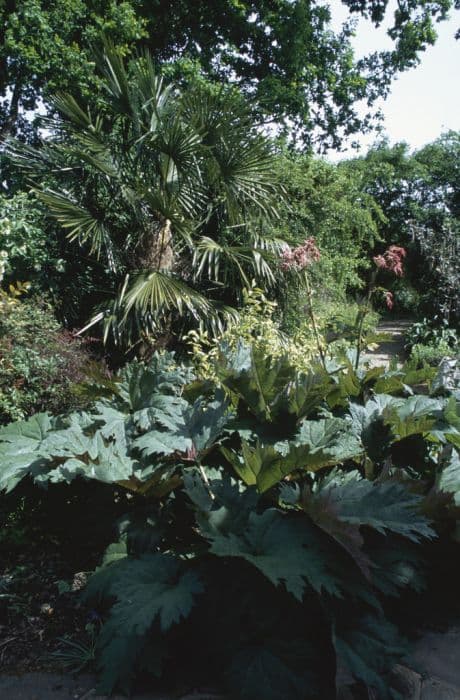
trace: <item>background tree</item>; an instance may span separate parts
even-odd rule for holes
[[[309,272],[318,303],[344,302],[348,294],[361,287],[363,275],[368,265],[369,253],[380,236],[380,230],[386,221],[381,208],[372,195],[363,189],[359,172],[346,170],[324,160],[305,155],[284,151],[278,159],[276,166],[287,193],[285,201],[281,203],[279,220],[273,221],[273,229],[278,237],[287,240],[295,246],[301,244],[307,238],[314,237],[321,252],[321,258]],[[304,290],[295,287],[296,276],[291,276],[278,291],[278,298],[284,311],[284,324],[288,327],[297,326],[302,319],[299,315],[299,305],[304,297]]]
[[[104,31],[110,34],[114,42],[118,43],[124,52],[129,52],[135,43],[143,34],[143,20],[136,15],[134,4],[130,2],[79,0],[0,0],[0,138],[19,132],[31,135],[33,128],[26,118],[26,112],[35,110],[41,101],[58,90],[72,89],[80,94],[90,94],[94,89],[94,65],[88,50],[91,43]]]
[[[165,64],[176,79],[191,80],[231,81],[253,100],[255,112],[264,119],[300,133],[304,143],[338,147],[344,137],[370,128],[374,122],[376,100],[387,94],[394,75],[415,65],[421,52],[436,40],[435,23],[445,18],[454,5],[454,0],[402,0],[390,21],[388,33],[394,44],[393,50],[373,53],[361,59],[354,58],[351,41],[354,31],[354,18],[365,16],[377,26],[391,14],[386,0],[341,0],[350,12],[349,19],[338,32],[332,29],[330,4],[324,0],[264,0],[257,2],[245,0],[196,0],[190,13],[190,4],[184,0],[101,0],[0,0],[0,134],[30,130],[23,116],[56,91],[71,86],[73,91],[87,95],[96,95],[91,46],[100,31],[105,31],[127,54],[139,40],[149,48],[158,65]],[[358,113],[357,103],[364,101],[370,107],[363,117]]]
[[[379,205],[385,217],[379,226],[379,233],[386,244],[399,243],[407,246],[409,252],[408,271],[408,282],[418,290],[421,296],[421,311],[431,315],[438,314],[458,324],[460,309],[457,298],[460,279],[458,256],[460,241],[460,197],[459,182],[460,134],[451,130],[432,143],[412,153],[407,144],[401,143],[390,146],[385,142],[375,145],[365,156],[341,163],[339,167],[347,176],[355,178],[363,192],[373,198]]]

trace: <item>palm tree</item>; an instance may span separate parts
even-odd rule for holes
[[[112,331],[115,339],[132,341],[141,332],[160,332],[174,318],[191,317],[214,326],[235,316],[242,290],[254,278],[267,287],[275,280],[269,261],[282,242],[262,236],[264,222],[276,216],[276,205],[283,192],[274,175],[274,157],[270,142],[254,127],[248,108],[234,91],[197,89],[182,93],[158,77],[151,57],[145,53],[127,64],[114,47],[105,42],[102,54],[97,59],[101,80],[101,93],[97,110],[92,111],[70,94],[58,94],[52,103],[59,116],[45,121],[48,137],[38,149],[11,142],[9,150],[15,161],[33,177],[35,192],[66,231],[69,240],[76,240],[104,263],[111,272],[115,294],[106,300],[88,325],[104,320],[106,337]]]

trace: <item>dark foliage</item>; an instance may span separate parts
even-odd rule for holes
[[[385,611],[409,589],[417,596],[424,587],[423,543],[436,537],[430,519],[444,536],[451,530],[458,496],[458,457],[460,420],[454,394],[440,385],[439,398],[411,395],[409,385],[422,380],[421,372],[354,371],[350,362],[298,375],[285,358],[274,362],[241,345],[235,356],[218,364],[221,388],[195,381],[189,370],[174,364],[170,356],[157,356],[149,367],[133,363],[114,381],[101,382],[95,391],[104,395],[89,412],[54,418],[44,415],[1,429],[2,487],[12,489],[27,476],[40,484],[79,483],[81,477],[131,492],[135,501],[118,521],[118,541],[107,548],[103,562],[89,582],[85,594],[106,620],[98,642],[101,690],[130,689],[136,677],[171,678],[177,663],[190,679],[210,679],[210,669],[235,697],[257,699],[263,687],[265,698],[333,698],[337,665],[346,668],[352,681],[378,690],[383,697],[397,698],[388,685],[387,673],[408,649]]]

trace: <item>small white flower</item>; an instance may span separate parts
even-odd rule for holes
[[[8,252],[4,250],[1,250],[0,253],[0,258],[6,259],[7,257],[8,259]]]

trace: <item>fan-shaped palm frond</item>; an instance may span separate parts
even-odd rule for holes
[[[131,286],[120,300],[124,305],[126,314],[135,309],[142,313],[147,311],[157,315],[164,314],[170,311],[178,311],[181,315],[186,308],[191,314],[197,318],[211,312],[211,305],[208,299],[179,279],[163,271],[149,271],[136,276]]]
[[[274,216],[277,210],[274,204],[275,194],[279,197],[282,193],[282,189],[275,176],[273,145],[255,128],[249,108],[234,91],[222,89],[214,94],[204,89],[199,89],[183,97],[182,106],[189,123],[193,124],[202,137],[208,153],[208,158],[206,163],[209,182],[215,193],[220,193],[219,203],[225,210],[230,222],[241,221],[247,214],[248,208],[252,208],[260,214]]]
[[[105,249],[109,260],[113,260],[113,247],[111,241],[110,233],[107,229],[103,221],[97,219],[85,208],[77,204],[68,196],[62,193],[57,193],[50,190],[42,191],[36,190],[37,197],[46,204],[50,211],[59,223],[66,229],[70,229],[67,236],[70,241],[78,240],[81,243],[90,243],[90,252],[100,256],[102,249]]]
[[[121,290],[109,305],[106,298],[95,317],[119,339],[124,333],[131,341],[138,331],[158,329],[164,321],[180,315],[216,329],[238,315],[231,305],[241,299],[242,291],[255,278],[267,286],[275,282],[270,262],[278,244],[254,236],[252,222],[257,221],[257,231],[275,212],[281,189],[274,175],[273,148],[257,130],[241,96],[225,88],[215,93],[199,88],[182,95],[160,78],[148,52],[129,61],[106,39],[96,58],[102,89],[98,109],[89,110],[86,104],[72,95],[58,94],[53,103],[60,117],[49,120],[47,142],[38,149],[13,144],[9,150],[21,168],[40,181],[34,186],[38,195],[72,240],[77,240],[106,263],[113,276],[110,287]]]
[[[220,244],[209,237],[203,236],[195,247],[194,256],[195,278],[198,279],[205,274],[212,281],[226,283],[230,274],[235,271],[239,274],[241,280],[244,286],[249,286],[250,282],[247,276],[244,267],[251,263],[251,251],[246,248],[238,246],[229,246]]]
[[[201,327],[215,334],[221,332],[226,325],[237,322],[239,315],[237,310],[230,306],[210,300],[178,279],[164,272],[154,272],[137,275],[131,283],[131,276],[127,274],[117,297],[96,314],[81,332],[84,332],[96,324],[102,322],[104,327],[104,339],[106,343],[110,335],[116,344],[133,345],[142,334],[158,332],[164,325],[166,317],[171,319],[171,312],[177,312],[182,316],[187,313],[196,320]]]
[[[102,77],[103,77],[102,86],[113,109],[117,114],[132,117],[137,122],[138,117],[136,110],[132,111],[132,98],[131,87],[128,73],[125,62],[121,53],[108,38],[103,37],[102,44],[102,51],[95,46],[94,51],[97,66]]]
[[[272,269],[273,253],[277,248],[269,248],[268,243],[262,246],[263,238],[259,236],[255,237],[249,236],[249,245],[228,245],[222,244],[206,236],[202,236],[195,246],[193,259],[195,271],[195,279],[199,279],[205,276],[211,280],[225,284],[235,279],[235,275],[239,276],[241,286],[249,288],[253,277],[269,286],[274,285],[275,277]]]
[[[58,112],[66,117],[75,127],[86,129],[94,127],[89,109],[84,110],[73,96],[67,93],[57,93],[51,100],[52,105]],[[52,125],[56,124],[56,120],[46,122]]]
[[[138,60],[133,63],[132,68],[133,84],[136,84],[136,93],[138,101],[138,110],[143,116],[144,131],[150,133],[155,133],[159,124],[161,123],[165,115],[169,110],[174,90],[173,86],[165,84],[163,80],[156,71],[152,57],[146,50],[140,55]]]

